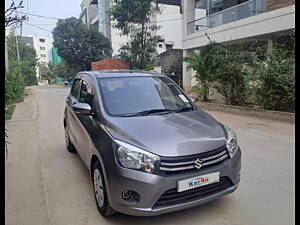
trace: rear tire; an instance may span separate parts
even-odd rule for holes
[[[75,153],[76,151],[76,150],[70,139],[69,134],[67,127],[65,127],[65,138],[66,146],[67,150],[71,153]]]
[[[106,190],[105,181],[103,175],[102,169],[99,161],[96,161],[93,166],[92,173],[92,177],[94,193],[96,203],[98,210],[103,217],[107,217],[112,215],[116,213],[110,206],[109,203]]]

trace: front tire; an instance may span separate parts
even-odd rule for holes
[[[95,199],[98,210],[103,217],[107,217],[112,215],[116,213],[110,206],[108,200],[103,174],[100,163],[99,161],[96,161],[93,166],[92,174],[93,186]]]
[[[76,152],[76,150],[70,139],[69,134],[67,127],[65,127],[65,139],[66,147],[69,152],[74,153]]]

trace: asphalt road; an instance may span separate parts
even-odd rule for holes
[[[119,214],[109,218],[102,218],[96,208],[89,173],[76,154],[66,152],[62,119],[66,96],[70,88],[55,86],[46,86],[44,87],[32,87],[31,95],[26,98],[24,102],[17,105],[12,120],[6,122],[10,141],[5,168],[5,215],[6,225],[76,225],[144,224],[159,225],[165,224],[180,225],[186,224],[191,225],[290,225],[295,223],[295,182],[295,147],[294,124],[217,112],[210,112],[216,119],[235,129],[242,152],[242,162],[241,183],[236,192],[204,205],[182,211],[154,217],[136,217]]]

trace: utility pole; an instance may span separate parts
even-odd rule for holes
[[[20,36],[22,39],[22,20],[20,23]]]
[[[20,64],[20,60],[19,51],[18,44],[17,35],[15,36],[16,44],[16,50],[17,56],[17,60],[18,66]]]
[[[8,63],[8,51],[6,42],[6,38],[5,40],[5,71],[7,74],[9,70]]]

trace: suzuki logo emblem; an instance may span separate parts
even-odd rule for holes
[[[198,158],[196,161],[195,159],[194,166],[196,169],[200,169],[202,166],[203,161]]]

